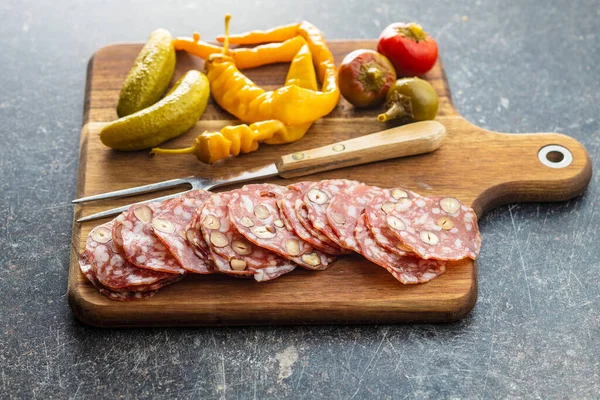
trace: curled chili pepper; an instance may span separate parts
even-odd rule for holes
[[[260,143],[276,144],[296,141],[303,137],[314,121],[331,112],[337,104],[340,94],[337,82],[337,72],[333,58],[319,30],[308,22],[280,27],[267,31],[257,31],[239,35],[229,36],[229,14],[226,18],[226,35],[217,39],[224,42],[224,48],[201,42],[197,34],[192,38],[177,38],[174,43],[175,47],[207,59],[206,67],[213,97],[220,106],[244,122],[252,124],[225,127],[219,132],[205,132],[196,138],[194,145],[188,148],[175,150],[153,149],[151,153],[164,154],[194,154],[201,161],[211,163],[228,156],[255,151]],[[242,66],[248,68],[265,64],[292,60],[284,88],[273,91],[266,91],[258,86],[239,70]],[[240,48],[229,50],[229,39],[236,44],[258,44],[271,41],[284,41],[280,43],[263,44],[251,49]],[[319,92],[313,62],[323,84]]]
[[[209,57],[206,65],[207,75],[211,84],[211,92],[216,102],[226,110],[244,122],[256,122],[271,119],[275,119],[289,125],[294,125],[312,122],[330,113],[337,104],[339,100],[340,93],[337,82],[337,72],[332,55],[328,48],[322,35],[318,29],[308,22],[303,22],[296,25],[296,34],[302,37],[306,42],[316,67],[319,78],[323,83],[320,91],[303,88],[293,85],[287,85],[274,91],[264,91],[239,71],[232,56],[221,54],[214,54]],[[258,35],[263,40],[269,40],[273,37],[278,38],[291,32],[291,27],[287,26],[258,34],[253,32],[232,37],[231,43],[240,44],[246,44],[246,36],[251,43],[255,43]],[[218,42],[224,39],[218,37]]]

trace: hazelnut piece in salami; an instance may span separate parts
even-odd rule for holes
[[[394,229],[397,230],[401,231],[406,229],[406,225],[403,221],[398,218],[394,216],[387,216],[386,220],[389,226]]]
[[[143,205],[136,207],[133,212],[136,218],[145,223],[147,223],[151,221],[153,212],[152,213],[152,209],[148,206],[146,205]]]
[[[239,221],[242,226],[246,227],[250,227],[254,226],[254,222],[248,217],[247,216],[243,216]]]
[[[302,260],[306,263],[310,265],[315,266],[319,265],[321,263],[320,258],[316,253],[307,253],[302,255]]]
[[[389,214],[393,209],[395,205],[395,203],[390,202],[386,202],[382,204],[381,209],[381,210],[387,214]]]
[[[259,226],[251,228],[251,232],[256,236],[259,238],[264,239],[268,239],[272,238],[276,236],[276,233],[269,230],[269,227],[262,226]]]
[[[113,241],[117,244],[117,246],[121,247],[123,246],[122,229],[122,225],[123,224],[119,223],[115,226],[114,231]]]
[[[321,205],[324,204],[328,201],[328,195],[322,191],[321,191],[317,189],[313,189],[308,192],[308,199],[314,203]]]
[[[291,256],[296,256],[300,254],[300,249],[299,242],[295,239],[288,239],[285,244],[288,252]]]
[[[211,229],[219,229],[221,225],[221,224],[219,220],[216,216],[212,215],[207,215],[209,216],[206,216],[203,222],[203,224],[206,228]]]
[[[420,239],[425,243],[431,245],[437,245],[439,242],[439,238],[435,233],[427,231],[421,231],[420,234]]]
[[[278,219],[273,222],[273,223],[275,226],[279,228],[283,228],[284,226],[284,222],[280,219]]]
[[[258,204],[254,209],[254,215],[258,218],[262,219],[266,219],[270,214],[269,210],[265,205],[261,204]]]
[[[440,200],[440,206],[442,210],[449,214],[455,214],[460,208],[460,202],[456,199],[451,197],[447,197]]]
[[[238,240],[234,240],[231,245],[232,245],[232,249],[238,254],[243,255],[248,255],[252,253],[252,247],[249,242]]]
[[[152,226],[159,231],[165,233],[172,233],[176,230],[174,224],[169,221],[165,219],[160,218],[156,218],[152,220]]]
[[[407,192],[403,190],[399,189],[394,189],[391,194],[392,194],[392,197],[396,199],[407,198],[409,197]]]
[[[243,260],[233,259],[230,262],[231,269],[237,271],[242,271],[246,269],[247,263]]]
[[[223,247],[228,246],[229,242],[227,238],[223,233],[216,231],[215,232],[211,232],[210,237],[210,242],[215,246],[221,248],[219,247]]]
[[[111,230],[103,226],[98,227],[92,231],[90,235],[93,240],[99,243],[108,243],[112,238],[112,234]]]
[[[446,216],[441,216],[437,221],[437,225],[443,229],[444,230],[449,230],[453,228],[455,224],[454,223],[454,222],[450,217]]]
[[[186,233],[186,237],[189,242],[193,244],[196,239],[196,236],[194,230],[192,229],[188,229]]]

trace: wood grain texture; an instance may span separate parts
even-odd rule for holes
[[[99,326],[218,325],[341,323],[391,323],[415,321],[450,321],[462,317],[473,308],[477,295],[477,264],[467,260],[451,264],[445,274],[429,283],[420,285],[402,285],[383,269],[357,255],[343,257],[329,270],[321,272],[297,270],[274,281],[265,283],[233,279],[225,276],[188,276],[182,281],[161,290],[153,299],[128,303],[114,302],[99,294],[80,273],[77,260],[90,230],[103,220],[81,224],[74,223],[69,280],[69,302],[75,315],[84,322]],[[307,179],[349,178],[384,187],[402,186],[425,195],[452,195],[473,206],[479,216],[492,207],[511,202],[567,200],[583,192],[591,177],[591,163],[587,153],[580,143],[566,136],[554,133],[509,135],[484,130],[463,119],[454,108],[442,65],[438,63],[426,77],[440,95],[440,107],[437,120],[446,127],[447,133],[443,145],[432,153],[318,173]],[[259,151],[222,161],[211,166],[201,164],[192,156],[148,156],[146,151],[129,153],[112,151],[99,143],[98,132],[103,123],[116,119],[115,109],[121,85],[142,44],[124,44],[101,48],[89,62],[85,96],[84,125],[82,129],[77,197],[192,175],[215,177],[276,161],[283,155],[358,137],[392,127],[375,121],[378,110],[356,110],[342,99],[331,115],[316,122],[302,141],[278,146],[262,145]],[[187,147],[198,134],[206,130],[218,130],[227,124],[237,122],[210,100],[205,114],[191,131],[167,143],[165,147]],[[549,144],[563,145],[573,154],[573,162],[567,168],[557,169],[545,166],[537,159],[538,150]],[[284,82],[287,65],[275,65],[248,71],[248,76],[264,88],[276,88]],[[126,199],[105,201],[75,206],[74,219],[110,208],[152,197],[147,195]],[[375,48],[376,41],[332,41],[331,48],[338,63],[348,52],[358,48]],[[174,81],[190,68],[203,69],[203,60],[179,53]],[[287,184],[306,178],[282,179],[274,178],[267,182]]]
[[[298,177],[340,168],[359,165],[401,157],[423,154],[434,151],[440,147],[446,134],[445,126],[435,121],[423,121],[392,128],[355,138],[338,142],[324,146],[282,156],[276,163],[280,176],[286,178]]]

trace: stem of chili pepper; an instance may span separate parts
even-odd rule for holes
[[[225,17],[225,39],[223,49],[223,54],[227,54],[227,53],[229,49],[229,28],[230,24],[231,16],[230,14],[226,14]]]
[[[386,107],[388,108],[385,113],[379,114],[377,117],[378,121],[385,122],[392,119],[399,118],[406,116],[413,116],[412,106],[412,102],[410,97],[401,94],[396,91],[387,103],[386,101]]]

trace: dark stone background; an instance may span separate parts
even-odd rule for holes
[[[473,312],[460,322],[444,325],[282,327],[191,329],[98,330],[74,321],[67,304],[66,294],[72,215],[71,201],[75,192],[86,63],[96,48],[118,41],[144,41],[152,30],[162,26],[179,35],[198,30],[208,39],[221,32],[224,12],[234,13],[234,32],[308,19],[323,30],[327,38],[374,38],[392,20],[418,20],[438,41],[457,108],[468,119],[482,127],[505,132],[564,132],[585,144],[597,169],[600,150],[598,109],[600,82],[599,54],[600,8],[598,1],[403,1],[213,1],[31,1],[3,0],[0,5],[0,299],[0,397],[5,398],[367,398],[435,398],[550,397],[593,398],[600,392],[600,290],[598,174],[583,196],[564,203],[513,205],[491,211],[480,222],[485,244],[480,259],[479,300]]]

